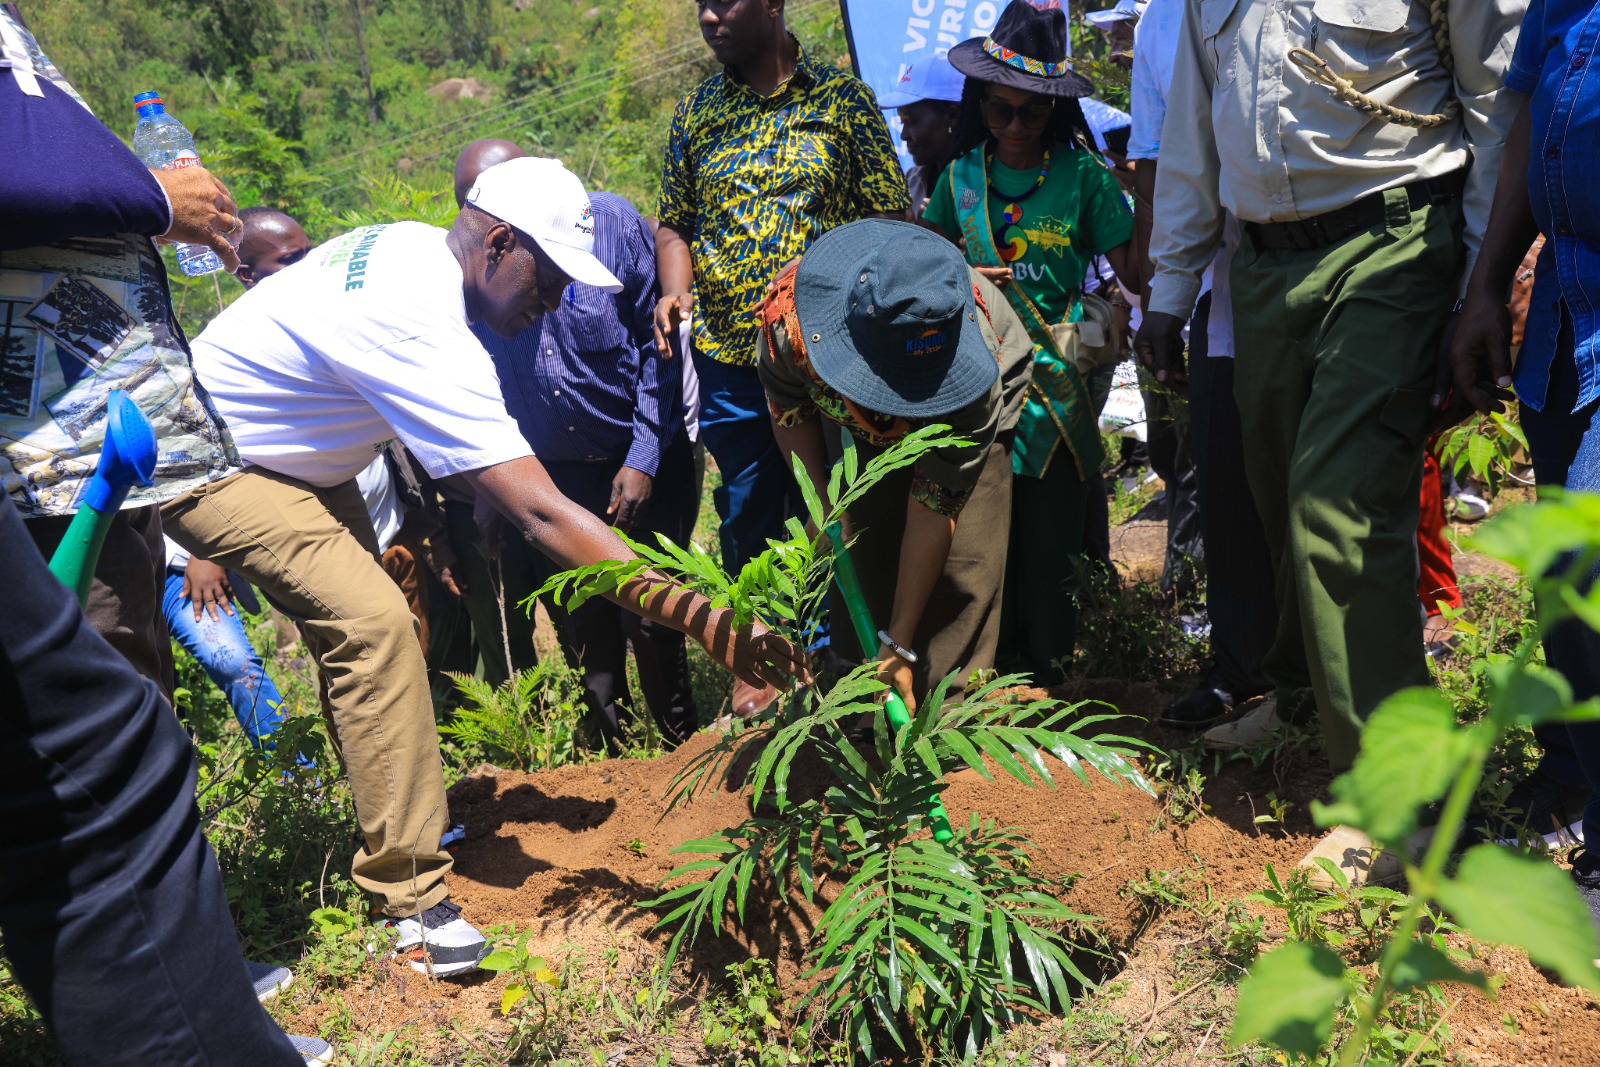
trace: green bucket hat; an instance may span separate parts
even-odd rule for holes
[[[987,393],[998,377],[998,361],[982,338],[968,265],[952,243],[924,228],[904,222],[869,219],[834,228],[815,241],[802,257],[795,275],[795,306],[810,363],[824,383],[855,404],[895,417],[924,418],[958,411]]]

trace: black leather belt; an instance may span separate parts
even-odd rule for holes
[[[1386,217],[1384,192],[1366,195],[1346,207],[1301,220],[1266,223],[1247,222],[1243,228],[1257,248],[1273,250],[1305,250],[1330,247],[1359,232],[1383,225]],[[1426,205],[1443,203],[1461,196],[1467,172],[1464,168],[1443,176],[1418,180],[1402,187],[1407,193],[1412,211]]]

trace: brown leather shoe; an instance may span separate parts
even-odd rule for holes
[[[751,719],[766,709],[777,699],[778,691],[772,686],[755,687],[736,679],[731,698],[731,713],[742,719]]]

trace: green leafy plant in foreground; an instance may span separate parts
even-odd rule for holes
[[[1600,719],[1600,700],[1575,704],[1564,677],[1534,662],[1540,634],[1569,619],[1600,629],[1600,587],[1580,592],[1600,555],[1600,496],[1574,494],[1498,514],[1473,540],[1471,547],[1514,564],[1530,579],[1538,605],[1538,631],[1524,635],[1513,654],[1492,659],[1487,667],[1488,711],[1480,721],[1461,726],[1448,700],[1434,689],[1407,689],[1386,700],[1369,718],[1354,767],[1331,784],[1332,803],[1312,806],[1319,824],[1356,826],[1380,845],[1407,855],[1408,894],[1395,905],[1394,929],[1384,944],[1370,985],[1319,936],[1292,941],[1258,959],[1239,988],[1233,1042],[1265,1041],[1289,1053],[1311,1056],[1330,1044],[1338,1011],[1348,1003],[1354,1014],[1353,1027],[1337,1051],[1339,1067],[1352,1067],[1370,1053],[1382,1053],[1383,1021],[1398,997],[1448,981],[1485,987],[1486,975],[1463,969],[1438,942],[1436,916],[1447,913],[1460,930],[1480,940],[1517,946],[1569,984],[1600,993],[1600,943],[1585,905],[1566,874],[1548,862],[1489,843],[1468,848],[1452,876],[1445,869],[1491,755],[1506,733],[1519,726]],[[1433,839],[1416,861],[1404,852],[1425,805],[1440,801],[1443,809]]]
[[[927,804],[949,772],[968,767],[992,782],[994,767],[1029,786],[1055,785],[1051,764],[1088,784],[1090,769],[1115,782],[1154,792],[1127,754],[1142,743],[1120,736],[1094,734],[1113,717],[1056,701],[1020,701],[1010,690],[1027,680],[1020,676],[992,677],[953,699],[953,676],[920,699],[914,720],[896,735],[879,712],[884,685],[869,662],[824,691],[814,687],[787,693],[761,717],[734,729],[688,763],[671,785],[673,808],[712,788],[749,788],[753,817],[674,851],[695,857],[668,876],[669,890],[644,905],[664,912],[660,925],[674,929],[666,963],[704,934],[718,934],[729,917],[743,925],[752,896],[772,904],[812,902],[824,877],[843,883],[811,933],[806,980],[815,980],[797,1007],[817,1010],[863,1059],[919,1044],[928,1056],[972,1060],[999,1028],[1064,1003],[1089,980],[1075,963],[1072,933],[1094,920],[1067,908],[1050,893],[1051,883],[1031,875],[1026,836],[975,815],[944,845],[927,837]],[[604,563],[556,577],[546,589],[564,590],[572,601],[615,588],[648,568],[695,587],[744,621],[756,619],[799,639],[819,617],[831,570],[831,554],[798,520],[790,520],[788,535],[731,577],[698,546],[637,546],[639,561]],[[862,467],[849,449],[820,494],[795,463],[812,530],[824,530],[889,471],[909,465],[924,452],[956,440],[940,425],[913,433]],[[870,753],[859,750],[851,732],[869,716],[874,726]],[[795,772],[801,759],[820,762],[828,777]]]
[[[563,660],[552,659],[517,673],[498,688],[468,674],[448,672],[464,701],[449,722],[440,725],[440,733],[460,745],[470,756],[520,770],[550,769],[574,762],[581,757],[580,735],[584,711],[583,693],[578,676]]]

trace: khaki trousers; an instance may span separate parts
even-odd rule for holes
[[[166,533],[191,552],[241,574],[300,621],[300,630],[323,673],[333,731],[350,779],[363,844],[353,860],[353,880],[376,897],[379,910],[394,917],[418,913],[447,896],[444,876],[453,861],[438,845],[448,820],[436,726],[415,620],[400,590],[379,564],[376,539],[355,482],[324,490],[288,477],[253,467],[198,488],[161,506]]]
[[[1411,209],[1404,190],[1386,192],[1387,225],[1356,234],[1327,249],[1258,250],[1247,236],[1233,262],[1231,274],[1236,343],[1235,394],[1241,418],[1246,471],[1272,555],[1280,617],[1278,635],[1264,667],[1286,705],[1310,683],[1333,770],[1347,770],[1357,753],[1364,721],[1384,698],[1401,689],[1431,683],[1423,651],[1416,540],[1423,450],[1438,340],[1451,308],[1461,261],[1462,214],[1459,200]]]
[[[914,688],[923,695],[948,674],[959,672],[949,692],[952,698],[961,696],[972,671],[993,668],[1001,625],[1001,606],[1012,511],[1011,457],[1005,444],[993,443],[973,493],[959,517],[947,562],[933,589],[912,642],[919,659],[913,667]],[[849,519],[856,539],[849,551],[875,623],[887,627],[892,609],[914,468],[908,467],[891,472],[850,509]],[[862,651],[843,599],[830,587],[830,632],[837,651],[848,660],[876,655],[876,647]],[[883,450],[856,441],[862,467]],[[839,451],[836,429],[826,427],[830,454]]]

